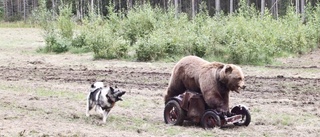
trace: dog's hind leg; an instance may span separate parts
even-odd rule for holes
[[[103,123],[106,123],[107,118],[110,111],[104,111],[103,114]]]
[[[90,95],[89,93],[87,100],[86,112],[86,116],[89,117],[90,116],[89,111],[93,108],[95,104],[94,105],[93,101],[90,100]]]

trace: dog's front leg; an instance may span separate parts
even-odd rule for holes
[[[96,111],[97,111],[101,114],[105,113],[104,112],[104,111],[101,107],[97,105],[96,107]]]
[[[103,123],[106,123],[107,118],[109,113],[109,111],[104,111],[103,114]]]
[[[92,105],[92,101],[90,101],[90,94],[88,94],[87,99],[86,113],[86,116],[89,117],[90,116],[89,112],[92,108],[93,106]]]

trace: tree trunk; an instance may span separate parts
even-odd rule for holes
[[[11,9],[10,10],[10,14],[8,15],[13,16],[14,14],[14,7],[13,0],[9,1],[11,2],[10,5]]]
[[[82,20],[84,16],[84,0],[80,0],[81,4],[80,2],[80,19]]]
[[[230,0],[230,14],[234,13],[233,12],[233,0]]]
[[[119,10],[120,11],[122,11],[122,7],[123,9],[122,4],[121,0],[118,0]]]
[[[264,16],[265,4],[265,0],[261,0],[261,16],[263,17]]]
[[[79,21],[80,19],[80,4],[81,0],[80,1],[76,1],[75,3],[76,11],[76,16]]]
[[[19,16],[19,18],[20,18],[22,14],[21,1],[22,0],[19,0],[15,1],[14,5],[18,6],[15,8],[17,9],[15,14]]]
[[[174,0],[175,10],[175,17],[178,18],[179,10],[179,5],[178,0]]]
[[[221,8],[220,7],[220,0],[215,0],[215,1],[216,14],[218,14],[219,13]]]
[[[132,4],[132,0],[127,0],[128,9],[131,9],[133,5]]]
[[[296,5],[296,14],[299,14],[300,13],[299,6],[300,8],[299,4],[299,1],[301,0],[297,0],[295,1]]]
[[[305,0],[301,0],[301,11],[302,17],[302,21],[305,22]]]
[[[274,18],[275,16],[275,0],[271,0],[271,8],[270,9],[273,16]]]
[[[4,0],[4,19],[7,19],[8,13],[8,9],[7,0]]]
[[[278,3],[279,0],[276,0],[275,10],[276,14],[276,19],[278,19],[279,15],[279,7],[278,9],[279,5],[279,1]]]
[[[53,13],[52,11],[53,17],[55,17],[56,9],[55,5],[56,7],[55,2],[55,0],[51,0],[52,4],[52,9]]]
[[[191,2],[192,8],[192,19],[196,18],[195,17],[195,13],[196,15],[195,10],[195,0],[192,0],[192,4]]]
[[[24,16],[23,15],[24,19],[24,22],[26,22],[26,0],[23,0],[23,4]]]
[[[94,8],[94,4],[93,0],[91,0],[91,12],[93,12]]]
[[[271,10],[273,17],[276,17],[274,18],[278,19],[278,0],[272,0],[271,3],[272,7],[271,5]]]

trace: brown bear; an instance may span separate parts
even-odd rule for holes
[[[183,93],[187,90],[195,91],[202,94],[207,105],[211,108],[216,109],[221,112],[228,112],[229,108],[229,92],[232,91],[239,93],[241,89],[245,89],[244,80],[244,75],[240,67],[233,64],[226,64],[218,62],[209,62],[203,59],[196,56],[187,56],[183,58],[174,66],[165,97],[164,98],[166,104],[169,99],[173,97]]]

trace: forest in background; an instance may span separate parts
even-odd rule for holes
[[[171,6],[175,7],[176,14],[183,12],[187,14],[192,17],[199,12],[204,9],[208,11],[209,15],[212,16],[220,12],[220,13],[229,14],[237,10],[239,7],[240,0],[0,0],[0,19],[6,21],[13,21],[26,20],[33,15],[33,11],[38,10],[40,1],[44,1],[46,8],[52,11],[52,14],[57,14],[59,11],[58,7],[64,4],[68,4],[72,6],[72,14],[76,20],[82,20],[91,10],[96,12],[102,15],[106,16],[108,13],[107,7],[112,5],[114,10],[117,11],[127,12],[135,5],[142,5],[148,3],[153,7],[160,7],[163,9],[167,9]],[[245,0],[247,5],[252,5],[264,15],[265,8],[269,9],[273,16],[277,18],[286,14],[287,8],[289,6],[295,6],[296,13],[304,13],[305,5],[309,5],[315,7],[319,0]]]
[[[133,61],[175,61],[183,56],[190,55],[196,55],[207,59],[230,63],[260,65],[274,63],[274,58],[289,56],[295,56],[307,53],[319,47],[320,39],[320,6],[315,3],[318,1],[306,0],[276,0],[272,1],[256,0],[205,1],[195,0],[190,0],[187,4],[180,0],[152,0],[148,1],[144,0],[117,0],[102,1],[84,0],[77,1],[69,0],[62,1],[48,0],[33,0],[38,4],[25,21],[38,26],[42,28],[45,43],[45,47],[40,47],[37,52],[48,52],[61,53],[65,52],[80,53],[93,52],[94,59],[121,59]],[[261,2],[266,6],[265,8],[261,7]],[[8,0],[0,0],[8,4]],[[109,2],[106,6],[100,6],[106,4],[102,2]],[[24,16],[28,16],[25,12]]]

